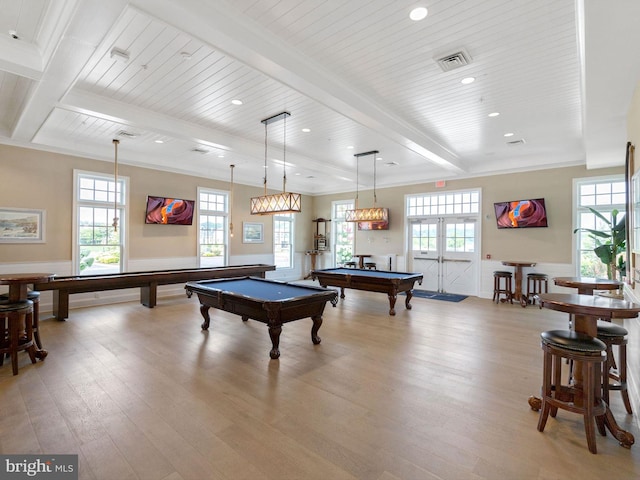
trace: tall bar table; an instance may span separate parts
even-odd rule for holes
[[[527,299],[522,294],[522,288],[523,268],[528,267],[533,267],[537,264],[535,262],[517,261],[502,261],[502,264],[506,266],[513,266],[515,270],[515,280],[514,278],[515,285],[514,298],[520,303],[522,307],[526,307],[527,303]]]
[[[48,282],[56,275],[52,273],[0,273],[0,285],[8,285],[9,289],[8,295],[9,297],[9,302],[16,302],[23,301],[28,299],[28,285]],[[46,350],[38,348],[34,341],[35,352],[35,356],[41,360],[42,360],[49,354]]]
[[[573,327],[576,332],[584,333],[593,337],[597,337],[597,322],[599,318],[609,320],[616,318],[637,318],[640,312],[640,305],[621,299],[581,294],[540,294],[539,299],[540,307],[563,312],[573,315]],[[608,405],[604,417],[604,425],[619,442],[622,446],[629,448],[635,441],[633,435],[619,427]],[[574,372],[574,392],[573,401],[579,404],[582,400],[582,370],[576,361]],[[527,400],[532,410],[539,411],[541,407],[541,399],[533,396]]]

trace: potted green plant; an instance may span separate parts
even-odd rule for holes
[[[573,232],[583,231],[589,233],[596,246],[593,250],[596,255],[607,268],[607,274],[609,279],[618,279],[618,272],[621,278],[626,276],[626,262],[625,258],[626,250],[626,221],[624,215],[618,222],[618,218],[619,211],[615,209],[611,211],[611,217],[607,218],[600,212],[588,206],[590,211],[606,224],[607,228],[604,230],[599,230],[583,228],[576,228]]]

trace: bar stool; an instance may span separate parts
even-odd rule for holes
[[[18,375],[18,352],[24,350],[28,352],[32,363],[36,363],[36,351],[33,341],[33,321],[30,317],[33,313],[33,303],[30,299],[13,303],[5,302],[0,302],[0,318],[2,318],[2,334],[0,337],[0,366],[3,366],[5,354],[9,354],[11,359],[13,375]]]
[[[376,263],[372,262],[366,262],[365,261],[364,266],[366,269],[371,269],[376,270],[377,268]]]
[[[622,397],[625,408],[628,414],[633,414],[627,389],[627,366],[626,351],[628,331],[624,328],[615,324],[605,321],[599,320],[597,324],[597,337],[605,343],[607,356],[604,369],[605,374],[603,380],[603,398],[605,402],[609,403],[609,391],[614,390],[621,392]],[[614,345],[618,347],[618,365],[616,362],[613,350]]]
[[[33,323],[33,336],[36,344],[39,349],[43,349],[39,333],[39,312],[40,292],[36,291],[28,291],[27,299],[33,301],[33,317],[32,315]],[[7,302],[9,298],[8,294],[2,294],[0,297],[0,302]]]
[[[541,345],[544,353],[543,360],[543,374],[542,401],[537,430],[543,433],[549,414],[555,418],[558,408],[583,415],[588,447],[591,453],[597,453],[595,433],[596,418],[606,414],[606,404],[600,399],[602,372],[601,368],[606,363],[606,344],[600,340],[583,333],[566,330],[554,330],[541,333]],[[583,400],[582,405],[575,405],[573,395],[576,389],[567,382],[562,384],[562,359],[568,359],[574,362],[578,362],[582,365],[583,381],[582,389],[583,393]],[[604,422],[602,418],[597,421],[599,433],[604,434]]]
[[[535,304],[536,300],[536,295],[543,293],[548,293],[548,275],[541,273],[528,273],[527,276],[527,292],[526,294],[527,302],[531,304]]]
[[[494,278],[494,282],[493,299],[491,300],[499,304],[500,300],[500,295],[504,293],[505,297],[504,302],[509,301],[513,305],[512,280],[512,272],[508,271],[493,271]]]
[[[346,261],[348,262],[344,262],[344,266],[348,268],[356,268],[357,264],[355,261]]]

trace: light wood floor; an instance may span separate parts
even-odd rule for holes
[[[639,443],[627,450],[610,436],[597,436],[598,455],[588,453],[581,416],[560,411],[556,419],[550,418],[544,433],[536,431],[538,414],[528,408],[527,397],[539,392],[542,364],[539,335],[542,330],[566,327],[566,317],[558,312],[514,305],[495,305],[489,300],[473,298],[457,303],[414,298],[409,312],[399,298],[396,317],[389,317],[387,295],[349,290],[336,308],[327,305],[320,334],[323,343],[314,347],[310,339],[311,320],[306,319],[283,326],[280,360],[269,360],[270,341],[265,325],[212,309],[212,330],[203,333],[197,298],[163,298],[153,310],[134,303],[72,310],[68,322],[42,321],[42,337],[50,356],[33,366],[24,352],[20,356],[20,375],[11,376],[10,361],[0,368],[0,453],[79,454],[80,479],[248,480],[429,479],[640,479],[640,433],[635,416],[627,416],[617,393],[613,392],[612,407],[620,424],[634,434]]]

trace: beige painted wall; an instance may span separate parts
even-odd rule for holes
[[[357,232],[356,249],[376,255],[403,254],[404,223],[404,195],[409,194],[458,191],[479,187],[482,191],[482,213],[481,252],[483,260],[489,253],[493,259],[502,259],[530,261],[534,259],[541,263],[571,263],[573,240],[572,199],[573,178],[622,174],[623,168],[588,170],[583,167],[566,168],[447,181],[444,188],[438,188],[432,183],[377,190],[377,205],[390,208],[390,227],[388,231]],[[544,197],[548,212],[549,227],[517,230],[497,230],[493,206],[494,202]],[[354,198],[354,193],[314,197],[316,217],[330,218],[332,200]],[[360,206],[365,207],[373,203],[373,192],[359,191]]]
[[[637,318],[624,320],[624,327],[629,331],[628,340],[628,358],[629,372],[628,379],[630,394],[630,399],[636,416],[640,405],[640,322]],[[627,117],[627,130],[628,140],[637,147],[640,143],[640,81],[636,87],[632,102]],[[640,283],[636,283],[631,292],[632,298],[636,303],[640,303]],[[634,163],[634,172],[640,171],[640,155],[636,148]],[[635,267],[640,269],[640,254],[634,254],[635,258]]]
[[[587,170],[580,167],[448,181],[444,189],[436,189],[433,183],[377,190],[378,205],[390,208],[390,231],[361,231],[357,233],[357,248],[373,255],[403,254],[403,226],[404,194],[455,191],[471,188],[481,188],[483,193],[482,259],[489,253],[494,259],[531,260],[546,263],[572,263],[572,236],[571,199],[573,178],[622,173],[622,168],[595,170]],[[46,244],[1,244],[0,263],[14,263],[36,261],[71,261],[73,169],[112,173],[113,163],[15,147],[0,145],[0,174],[4,184],[0,192],[0,207],[45,209],[47,213]],[[229,182],[121,165],[119,173],[130,178],[130,259],[196,256],[197,226],[145,225],[143,221],[147,194],[195,198],[198,186],[224,190],[229,190]],[[249,198],[263,193],[263,189],[235,184],[233,215],[235,234],[230,246],[231,255],[259,255],[272,253],[272,218],[251,216],[248,212]],[[549,214],[549,228],[508,231],[496,229],[492,203],[529,197],[545,197]],[[354,193],[303,198],[303,213],[296,215],[295,251],[302,252],[313,247],[314,217],[330,218],[331,200],[354,198]],[[244,221],[265,223],[265,240],[263,244],[243,244],[241,232]],[[359,191],[361,207],[373,201],[372,191]]]
[[[72,261],[72,233],[73,169],[113,174],[113,163],[4,145],[0,145],[0,177],[2,181],[0,192],[0,207],[10,207],[46,210],[46,244],[0,244],[0,263],[10,263]],[[197,226],[157,225],[144,225],[144,212],[147,195],[175,196],[181,198],[196,199],[198,186],[228,191],[229,182],[121,165],[118,174],[129,177],[130,186],[129,259],[138,259],[182,257],[197,256]],[[230,244],[231,256],[272,254],[272,217],[253,216],[249,214],[249,197],[263,194],[263,189],[235,184],[234,193],[233,218],[236,233]],[[299,245],[312,245],[312,199],[303,196],[303,213],[297,216],[295,236]],[[261,244],[242,244],[242,225],[243,221],[265,223],[265,241]]]

